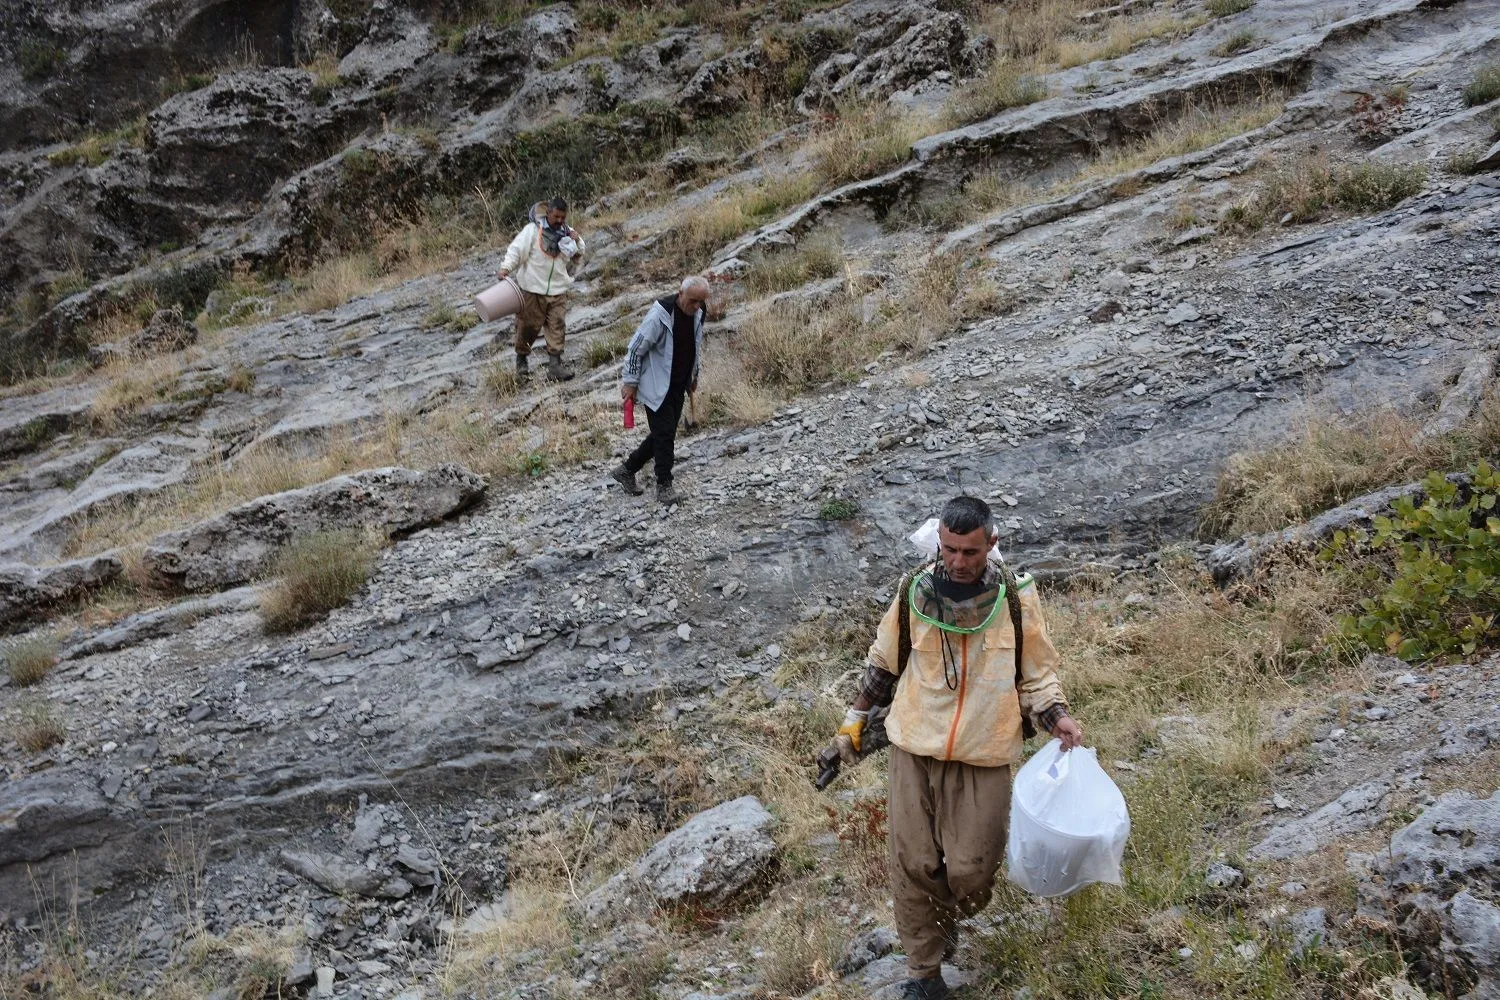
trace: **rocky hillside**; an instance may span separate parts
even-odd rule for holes
[[[1398,486],[1500,450],[1500,2],[959,3],[896,1],[665,4],[85,2],[0,11],[3,361],[0,407],[0,621],[8,672],[0,682],[0,988],[56,996],[783,996],[871,994],[900,976],[881,888],[879,767],[816,796],[808,773],[917,524],[960,490],[996,504],[1008,556],[1043,578],[1078,710],[1137,818],[1127,887],[1048,908],[1010,895],[979,920],[954,972],[992,996],[1486,996],[1494,988],[1495,662],[1480,639],[1430,663],[1363,654],[1334,621],[1363,595],[1347,576],[1294,556],[1389,507]],[[617,359],[643,310],[689,272],[709,275],[720,303],[671,511],[621,495],[605,472],[636,438],[619,427]],[[568,317],[572,382],[515,384],[508,322],[481,324],[471,307],[531,202],[558,192],[591,245]],[[703,837],[718,845],[696,875],[677,866]]]

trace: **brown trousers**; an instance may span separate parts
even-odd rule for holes
[[[896,927],[907,957],[908,974],[915,979],[939,975],[944,954],[957,940],[957,921],[983,910],[990,902],[995,875],[1005,852],[1010,802],[1011,766],[984,767],[914,755],[892,745],[888,769],[889,785],[890,870]]]
[[[545,330],[545,340],[548,352],[552,354],[563,353],[566,334],[566,295],[546,296],[521,290],[521,306],[515,324],[515,353],[524,356],[529,355],[538,334]]]

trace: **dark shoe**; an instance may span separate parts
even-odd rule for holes
[[[610,476],[623,487],[626,493],[636,497],[645,492],[636,479],[636,473],[630,471],[622,464],[611,471]]]
[[[901,1000],[944,1000],[948,995],[948,987],[940,975],[935,977],[916,979],[908,979],[903,983],[900,995]]]
[[[528,355],[517,354],[515,362],[515,373],[518,384],[528,382],[530,378]]]
[[[658,502],[665,506],[670,506],[679,502],[680,497],[672,485],[668,484],[666,485],[658,484],[656,490],[656,498]]]
[[[561,353],[553,354],[549,352],[549,358],[546,376],[550,381],[565,381],[573,378],[573,372],[564,366]]]

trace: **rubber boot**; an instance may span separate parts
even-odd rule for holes
[[[573,373],[564,366],[561,352],[555,353],[549,352],[549,356],[546,377],[552,381],[565,381],[573,378]]]
[[[515,373],[518,384],[529,382],[530,378],[529,363],[528,356],[523,354],[517,353],[515,363]]]

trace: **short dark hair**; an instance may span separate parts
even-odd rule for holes
[[[551,199],[548,206],[552,210],[560,211],[566,213],[568,210],[567,202],[560,196]]]
[[[994,528],[992,509],[983,500],[970,496],[958,496],[948,501],[941,512],[941,524],[950,531],[960,535],[983,529],[989,534]]]

